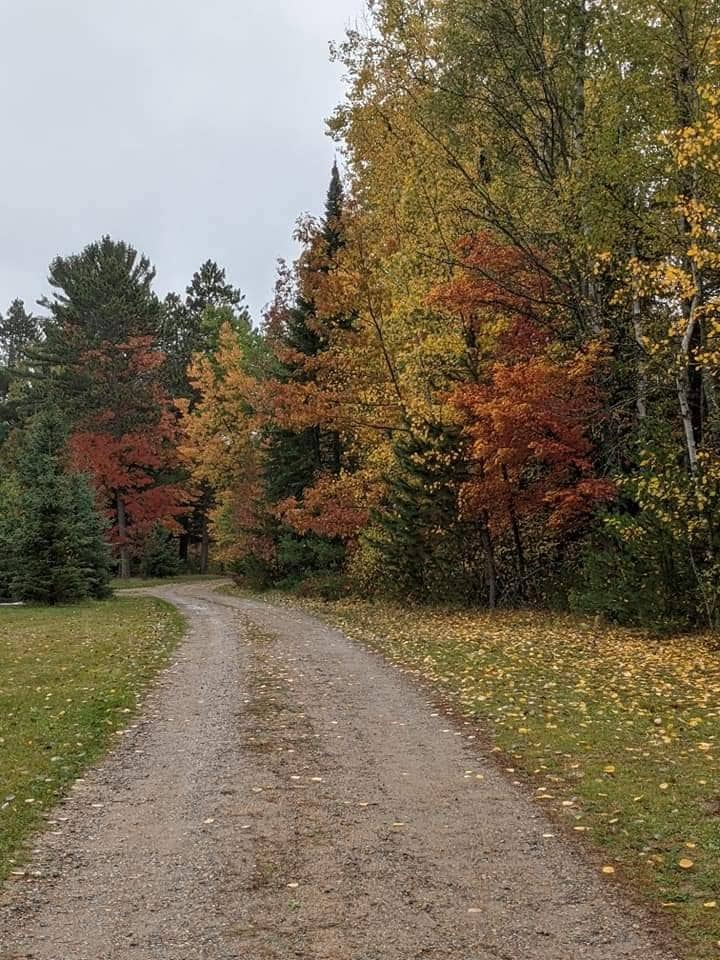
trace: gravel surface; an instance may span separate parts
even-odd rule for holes
[[[673,960],[674,954],[652,940],[647,917],[623,902],[565,839],[542,836],[556,832],[519,788],[508,782],[462,727],[454,727],[399,670],[301,612],[214,594],[212,586],[198,583],[149,590],[177,605],[191,623],[188,637],[146,701],[143,714],[108,760],[94,768],[52,815],[25,876],[10,883],[0,899],[0,960],[292,960]]]

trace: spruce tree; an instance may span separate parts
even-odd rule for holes
[[[463,570],[463,546],[472,546],[474,539],[470,526],[461,520],[459,503],[465,459],[462,454],[462,440],[457,429],[438,423],[416,425],[412,433],[404,434],[394,444],[395,470],[388,480],[388,492],[383,507],[374,513],[373,524],[368,536],[382,558],[387,590],[405,597],[444,599],[466,599],[479,590],[478,573],[470,564]]]
[[[84,478],[65,472],[65,424],[57,410],[50,408],[37,417],[27,432],[19,462],[17,479],[20,488],[19,523],[13,542],[14,572],[11,581],[11,593],[17,600],[44,604],[73,603],[92,596],[106,596],[110,590],[107,551],[102,539],[102,524],[94,509],[91,494]]]
[[[313,378],[312,366],[303,359],[319,356],[328,346],[328,333],[335,327],[349,327],[345,317],[324,317],[319,322],[313,289],[317,277],[334,269],[337,256],[344,244],[342,224],[344,193],[338,167],[334,163],[325,206],[325,213],[309,245],[298,291],[294,303],[285,313],[278,338],[281,351],[301,356],[296,360],[283,360],[275,372],[276,379],[288,383],[309,383]],[[266,489],[269,502],[276,503],[291,497],[301,501],[304,493],[322,474],[339,475],[344,466],[341,436],[335,431],[315,425],[299,430],[272,428],[266,434]],[[343,549],[339,543],[314,535],[301,536],[279,523],[274,533],[282,578],[294,579],[309,572],[337,568],[342,560]]]
[[[19,491],[12,477],[6,477],[0,483],[0,601],[9,601],[12,597],[12,582],[16,572],[17,562],[19,518]]]
[[[143,545],[143,552],[140,567],[143,578],[158,577],[171,577],[179,574],[179,561],[175,543],[169,532],[160,525],[156,525],[146,539]]]
[[[0,445],[6,439],[13,427],[20,423],[27,408],[31,408],[33,401],[28,369],[28,363],[32,351],[39,341],[39,319],[26,311],[22,300],[16,298],[11,304],[5,316],[0,315]]]
[[[332,261],[345,243],[342,224],[344,201],[344,189],[336,161],[332,169],[330,183],[326,199],[324,219],[322,225],[322,233],[326,248],[326,255],[328,262]]]
[[[105,538],[107,524],[97,511],[94,493],[88,479],[81,474],[70,473],[66,478],[70,504],[73,512],[73,521],[71,527],[71,550],[78,560],[86,585],[88,596],[94,599],[105,599],[111,595],[111,557],[109,548]]]
[[[319,427],[310,427],[301,431],[273,430],[269,433],[267,484],[270,501],[276,501],[291,497],[301,498],[303,490],[310,486],[321,473],[339,474],[342,468],[343,451],[340,437],[336,432],[323,430]],[[315,357],[327,348],[327,337],[323,332],[322,326],[347,326],[342,318],[324,318],[322,325],[317,322],[317,309],[310,289],[307,293],[301,289],[298,293],[294,305],[287,311],[280,339],[283,347],[304,357]],[[333,166],[325,206],[325,215],[319,227],[319,238],[322,243],[322,255],[317,270],[327,272],[333,268],[338,253],[344,244],[342,223],[344,191],[336,162]],[[287,382],[306,382],[309,376],[306,364],[301,360],[282,364],[277,378]]]

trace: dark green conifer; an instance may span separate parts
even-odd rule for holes
[[[65,424],[56,409],[50,407],[36,418],[27,431],[18,465],[19,505],[19,523],[10,543],[14,564],[10,590],[13,598],[27,602],[47,604],[72,603],[91,597],[106,596],[109,592],[109,564],[107,550],[102,538],[103,525],[94,508],[91,493],[83,477],[69,473],[65,466]]]

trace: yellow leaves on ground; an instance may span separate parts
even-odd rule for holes
[[[574,835],[586,837],[605,850],[615,864],[600,869],[609,876],[621,867],[625,878],[635,878],[654,904],[673,906],[673,916],[699,943],[720,940],[720,913],[705,904],[715,904],[720,883],[719,830],[720,796],[717,745],[720,740],[720,659],[711,642],[695,635],[659,640],[639,631],[598,627],[576,618],[529,612],[484,613],[434,609],[414,610],[360,601],[343,601],[314,608],[323,616],[439,688],[461,714],[485,724],[494,736],[504,770],[522,771],[534,781],[533,798],[545,814],[567,823]]]

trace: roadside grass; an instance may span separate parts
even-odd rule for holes
[[[222,580],[223,574],[208,574],[206,575],[194,574],[162,578],[150,578],[144,579],[139,577],[135,577],[123,580],[118,578],[112,580],[111,585],[114,590],[134,589],[175,584]]]
[[[185,621],[171,606],[153,598],[121,598],[73,607],[0,609],[0,879],[4,879],[23,862],[23,842],[39,824],[44,812],[65,794],[72,781],[110,746],[117,731],[126,727],[144,687],[167,661],[170,653],[182,635]]]
[[[477,612],[404,608],[353,600],[332,602],[300,601],[293,597],[283,600],[303,607],[431,683],[464,718],[481,723],[509,776],[527,781],[535,801],[558,825],[590,842],[590,854],[610,882],[625,882],[667,916],[688,942],[688,958],[720,957],[720,657],[710,637],[682,636],[661,640],[637,631],[598,627],[581,619],[533,612]]]

